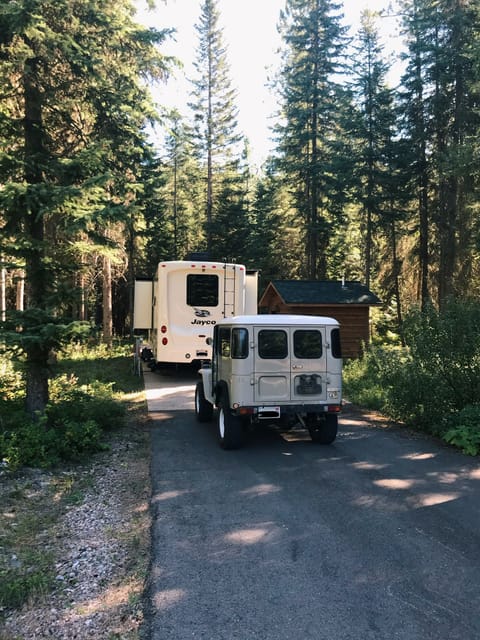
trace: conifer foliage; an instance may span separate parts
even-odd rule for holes
[[[340,185],[334,167],[338,158],[336,144],[342,124],[339,115],[345,112],[344,94],[336,76],[341,70],[342,51],[346,44],[345,31],[340,22],[340,5],[324,0],[287,0],[285,10],[281,16],[280,27],[284,45],[279,84],[282,124],[277,128],[279,164],[294,197],[297,210],[303,222],[305,245],[305,258],[304,275],[310,278],[325,278],[327,274],[327,261],[332,225],[338,222]]]
[[[236,91],[231,82],[227,53],[223,40],[223,32],[219,23],[220,17],[217,0],[203,0],[200,18],[196,28],[198,36],[197,56],[195,62],[196,77],[192,81],[193,87],[191,108],[193,112],[195,146],[205,186],[205,208],[206,248],[209,253],[220,251],[219,241],[215,242],[215,228],[219,228],[217,218],[223,218],[221,195],[234,195],[238,174],[241,137],[238,132],[236,100]],[[228,207],[236,209],[238,197],[234,197],[233,203],[227,197]],[[235,212],[230,217],[234,227]]]
[[[22,0],[3,4],[0,13],[0,75],[2,90],[0,101],[0,184],[0,214],[1,254],[7,267],[24,269],[26,288],[25,311],[12,314],[5,324],[5,340],[26,354],[27,376],[27,409],[32,415],[43,411],[48,400],[48,360],[50,351],[74,330],[74,310],[80,303],[76,282],[93,253],[108,255],[102,248],[112,249],[112,227],[126,222],[135,194],[135,172],[148,150],[141,128],[154,113],[142,78],[160,76],[166,69],[155,45],[164,39],[164,33],[142,28],[132,21],[132,5],[126,0],[105,0],[88,2],[64,0]]]

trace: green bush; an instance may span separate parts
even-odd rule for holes
[[[382,377],[379,370],[378,361],[380,350],[372,348],[373,349],[364,351],[364,357],[350,361],[344,366],[343,379],[345,396],[354,403],[374,409],[379,410],[384,408],[386,397],[385,389],[382,385]]]
[[[73,375],[62,374],[50,381],[50,402],[47,408],[48,421],[51,426],[58,427],[67,422],[75,422],[79,420],[87,422],[92,420],[104,430],[108,430],[121,426],[125,411],[124,406],[114,398],[113,383],[105,383],[95,380],[88,384],[78,385],[78,379]]]
[[[124,386],[128,385],[128,377],[133,378],[130,361],[128,357],[117,358],[101,361],[90,359],[76,361],[82,377],[82,383],[72,362],[68,361],[69,373],[62,372],[61,366],[57,366],[58,374],[51,378],[49,386],[50,401],[44,414],[33,422],[23,409],[24,392],[18,392],[24,386],[20,375],[7,360],[1,359],[0,378],[4,384],[0,398],[0,457],[12,470],[24,466],[50,468],[65,460],[80,460],[85,456],[105,448],[103,441],[105,431],[121,427],[126,413],[126,408],[120,397],[114,390],[116,375],[119,374]],[[138,387],[138,380],[133,380],[132,385]],[[100,370],[103,377],[98,380]]]
[[[465,453],[469,455],[476,455],[480,454],[480,404],[465,406],[461,411],[448,417],[445,422],[445,431],[441,437],[447,442],[459,448]]]
[[[479,423],[480,389],[480,304],[468,301],[449,301],[441,312],[431,307],[424,311],[414,310],[405,318],[405,331],[406,349],[386,347],[371,347],[366,350],[363,357],[346,365],[344,378],[346,396],[352,401],[367,407],[378,409],[395,419],[438,436],[472,454],[480,453]]]

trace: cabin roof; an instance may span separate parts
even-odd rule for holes
[[[268,285],[260,301],[260,306],[270,286],[274,288],[285,304],[319,305],[336,304],[375,305],[381,304],[381,300],[359,281],[323,281],[311,280],[307,281],[295,280],[273,280]]]

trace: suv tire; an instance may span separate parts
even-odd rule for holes
[[[238,449],[243,445],[245,435],[241,418],[232,414],[228,406],[224,408],[223,404],[220,404],[218,412],[218,434],[220,446],[224,449]]]
[[[316,414],[307,414],[306,419],[307,428],[308,428],[310,436],[313,442],[321,444],[331,444],[336,438],[338,430],[338,416],[334,414],[327,414],[323,416]]]
[[[211,421],[213,416],[213,405],[206,400],[204,392],[203,381],[199,381],[196,386],[195,393],[195,412],[197,421],[203,423]]]

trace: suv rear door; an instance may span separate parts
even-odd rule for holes
[[[254,326],[254,342],[255,346],[254,365],[254,398],[256,402],[282,404],[289,402],[306,404],[326,400],[326,375],[325,328],[313,325],[288,327],[277,326]]]

